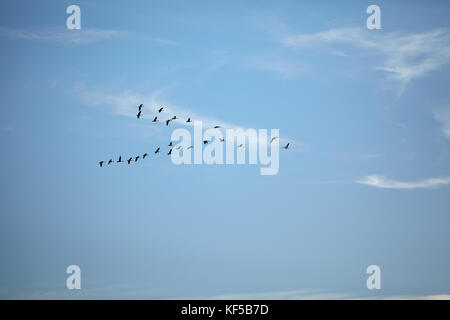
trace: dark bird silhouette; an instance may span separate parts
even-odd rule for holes
[[[168,126],[171,120],[169,119],[170,120],[166,120],[166,126]]]
[[[127,162],[129,165],[132,160],[132,157],[130,157],[127,161]]]
[[[121,156],[119,156],[119,158],[117,162],[119,163],[123,162]]]
[[[136,156],[135,158],[135,162],[137,162],[140,157],[141,156]]]
[[[188,150],[193,148],[193,146],[190,146],[186,148],[188,149]]]
[[[237,146],[238,148],[243,147],[243,144],[241,144]]]
[[[147,158],[145,157],[149,155],[146,153],[144,153],[143,158],[143,159]]]
[[[223,138],[219,138],[220,142],[224,142],[225,140]]]
[[[136,115],[139,120],[140,118],[142,113],[140,110],[137,115]]]
[[[100,161],[99,164],[101,168],[102,166],[104,162],[105,161]]]
[[[171,141],[168,145],[168,146],[172,146],[173,144]]]
[[[282,148],[287,149],[288,149],[290,143],[287,143],[285,147]]]
[[[138,107],[138,109],[140,112],[143,106],[143,104],[140,104]]]
[[[158,111],[158,113],[161,113],[164,108],[162,106]]]
[[[177,148],[176,146],[176,150],[180,150],[182,147],[180,144]]]
[[[170,149],[167,155],[171,155],[172,153],[172,149]]]
[[[178,118],[176,116],[172,116],[174,117],[170,120],[174,120]]]
[[[155,152],[156,155],[160,150],[160,147],[158,147]]]
[[[111,158],[108,162],[108,165],[112,163],[113,161]]]
[[[186,122],[188,123],[192,122],[190,118],[188,118]]]
[[[158,120],[157,121],[157,116],[155,116],[155,118],[151,121],[153,122],[157,122]]]
[[[210,141],[207,140],[203,140],[203,144],[206,144]]]
[[[270,144],[271,143],[276,139],[279,137],[278,136],[274,137],[270,140]]]
[[[215,126],[213,127],[217,129],[218,128],[222,128],[219,126]]]

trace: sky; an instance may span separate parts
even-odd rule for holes
[[[79,299],[280,298],[284,299],[409,298],[449,298],[450,290],[450,92],[450,26],[447,1],[278,1],[18,1],[0,1],[0,196],[0,299]],[[152,122],[158,106],[165,106],[161,119],[174,115],[189,116],[208,125],[279,130],[281,142],[290,142],[290,150],[281,149],[277,175],[260,175],[259,165],[174,165],[166,154],[173,129],[186,127],[181,120],[167,125]],[[66,289],[66,267],[77,264],[81,270],[81,290]],[[381,30],[370,30],[366,28],[367,6],[377,4],[381,11]],[[68,30],[66,8],[74,3],[81,8],[81,30]],[[381,267],[381,289],[369,290],[366,286],[368,265]],[[135,163],[98,166],[98,161],[144,154],[152,155]],[[144,103],[142,120],[135,117],[138,104]],[[163,152],[157,156],[152,153],[160,145]]]

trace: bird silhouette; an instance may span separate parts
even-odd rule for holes
[[[282,148],[287,149],[288,149],[290,143],[287,143],[285,147]]]
[[[158,111],[158,113],[161,113],[162,112],[164,108],[162,106]]]
[[[171,141],[168,145],[168,146],[172,146],[173,144]]]
[[[170,149],[167,155],[171,155],[172,153],[172,149]]]
[[[119,163],[123,162],[121,156],[119,156],[119,158],[117,162]]]
[[[155,116],[155,118],[151,121],[153,122],[157,122],[158,120],[157,121],[157,116]]]
[[[203,140],[203,144],[206,144],[210,141],[207,140]]]
[[[155,152],[156,155],[160,150],[160,147],[158,147]]]
[[[166,126],[168,126],[171,120],[169,119],[170,120],[166,120]]]
[[[142,113],[140,110],[136,116],[139,120],[140,118]]]
[[[220,142],[224,142],[225,140],[223,138],[219,138]]]
[[[172,116],[174,117],[170,120],[174,120],[178,118],[176,116]]]
[[[272,143],[276,138],[277,140],[278,136],[274,136],[276,137],[271,138],[270,143]]]
[[[215,129],[220,128],[222,127],[219,126],[214,126]]]
[[[186,148],[188,149],[188,150],[193,148],[193,146],[190,146]]]
[[[108,165],[112,163],[113,161],[111,158],[108,162]]]
[[[146,154],[145,152],[142,158],[145,159],[146,156],[148,156],[147,152]]]
[[[136,156],[135,158],[135,162],[137,162],[140,157],[141,156]]]
[[[105,161],[100,161],[99,164],[101,168],[102,166],[104,162]]]
[[[188,123],[192,122],[190,118],[188,118],[186,122]]]
[[[138,109],[140,112],[143,106],[143,104],[140,104],[138,107]]]
[[[132,160],[132,157],[130,157],[127,161],[127,162],[129,165]]]
[[[180,150],[182,147],[180,144],[177,148],[176,146],[176,150]]]
[[[238,148],[243,147],[243,144],[241,144],[237,146]]]

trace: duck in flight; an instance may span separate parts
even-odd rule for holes
[[[207,140],[203,140],[203,144],[206,144],[210,141]]]
[[[141,158],[145,159],[148,155],[147,153],[144,153],[143,157]]]
[[[101,168],[102,166],[104,162],[105,161],[100,161],[99,164]]]
[[[143,104],[141,104],[138,106],[138,110],[141,111],[143,106]]]
[[[155,152],[156,155],[160,150],[160,147],[158,147]]]
[[[119,163],[123,162],[121,156],[119,156],[119,158],[117,162]]]
[[[186,148],[188,149],[187,150],[194,148],[192,147],[194,146],[190,146]]]
[[[170,141],[168,145],[169,146],[173,146],[173,143]]]
[[[274,136],[276,137],[271,138],[270,143],[272,143],[276,138],[277,140],[278,136]]]
[[[162,106],[158,111],[158,113],[161,113],[162,112],[164,108]]]
[[[127,161],[127,162],[129,165],[132,160],[132,157],[130,157]]]
[[[142,113],[140,110],[136,116],[139,120],[140,118]]]
[[[215,129],[221,128],[221,127],[217,125],[218,126],[214,126]]]
[[[141,156],[136,156],[135,158],[135,162],[137,162],[140,157]]]
[[[180,144],[177,148],[176,146],[176,150],[180,150],[182,147]]]
[[[167,121],[166,119],[166,126],[168,126],[171,120],[172,119],[168,119]]]
[[[172,153],[172,149],[170,149],[167,155],[171,155]]]
[[[224,138],[219,138],[220,142],[224,142],[225,141]]]
[[[153,122],[157,122],[158,120],[156,115],[155,118],[151,121]]]
[[[286,146],[282,147],[285,149],[288,149],[290,143],[287,143]]]
[[[243,147],[243,144],[241,144],[236,147],[240,148]]]
[[[188,118],[186,122],[188,123],[192,122],[191,119],[192,118]]]
[[[108,162],[108,165],[112,163],[113,161],[111,158]]]

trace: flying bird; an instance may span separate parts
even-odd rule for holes
[[[148,154],[146,153],[144,153],[143,158],[144,160],[147,155],[148,157]]]
[[[119,163],[123,162],[121,156],[119,156],[119,158],[117,162]]]
[[[143,106],[143,104],[140,104],[138,107],[138,109],[140,112]]]
[[[182,149],[181,148],[182,146],[180,144],[177,148],[176,146],[176,150]]]
[[[129,165],[132,160],[132,157],[130,157],[127,161],[127,162]]]
[[[224,142],[225,141],[224,138],[219,138],[220,142]]]
[[[113,161],[111,158],[108,162],[108,165],[112,163]]]
[[[157,121],[157,116],[155,116],[155,118],[151,121],[153,122],[157,122],[158,120]]]
[[[170,120],[174,120],[178,118],[176,116],[172,116],[174,117]]]
[[[241,144],[237,146],[238,148],[243,147],[243,144]]]
[[[171,120],[169,119],[170,120],[166,120],[166,126],[168,126]]]
[[[158,111],[158,113],[161,113],[164,108],[162,106]]]
[[[192,146],[187,147],[188,150],[194,147]]]
[[[171,155],[172,153],[172,149],[170,149],[167,155]]]
[[[173,145],[171,141],[168,145],[168,146],[172,146]]]
[[[158,147],[155,152],[156,155],[160,150],[160,147]]]
[[[203,140],[203,144],[206,144],[210,141],[207,140]]]
[[[222,128],[219,126],[214,126],[215,129]]]
[[[102,166],[104,162],[105,161],[100,161],[99,164],[101,168]]]
[[[271,138],[270,143],[272,143],[276,138],[277,140],[278,136],[274,136],[276,137]]]
[[[137,162],[140,157],[141,156],[136,156],[135,158],[135,162]]]
[[[285,147],[282,148],[287,149],[288,149],[290,143],[287,143]]]
[[[186,122],[188,123],[192,122],[190,118],[188,118]]]
[[[139,120],[140,118],[142,113],[140,110],[137,115],[136,115]]]

